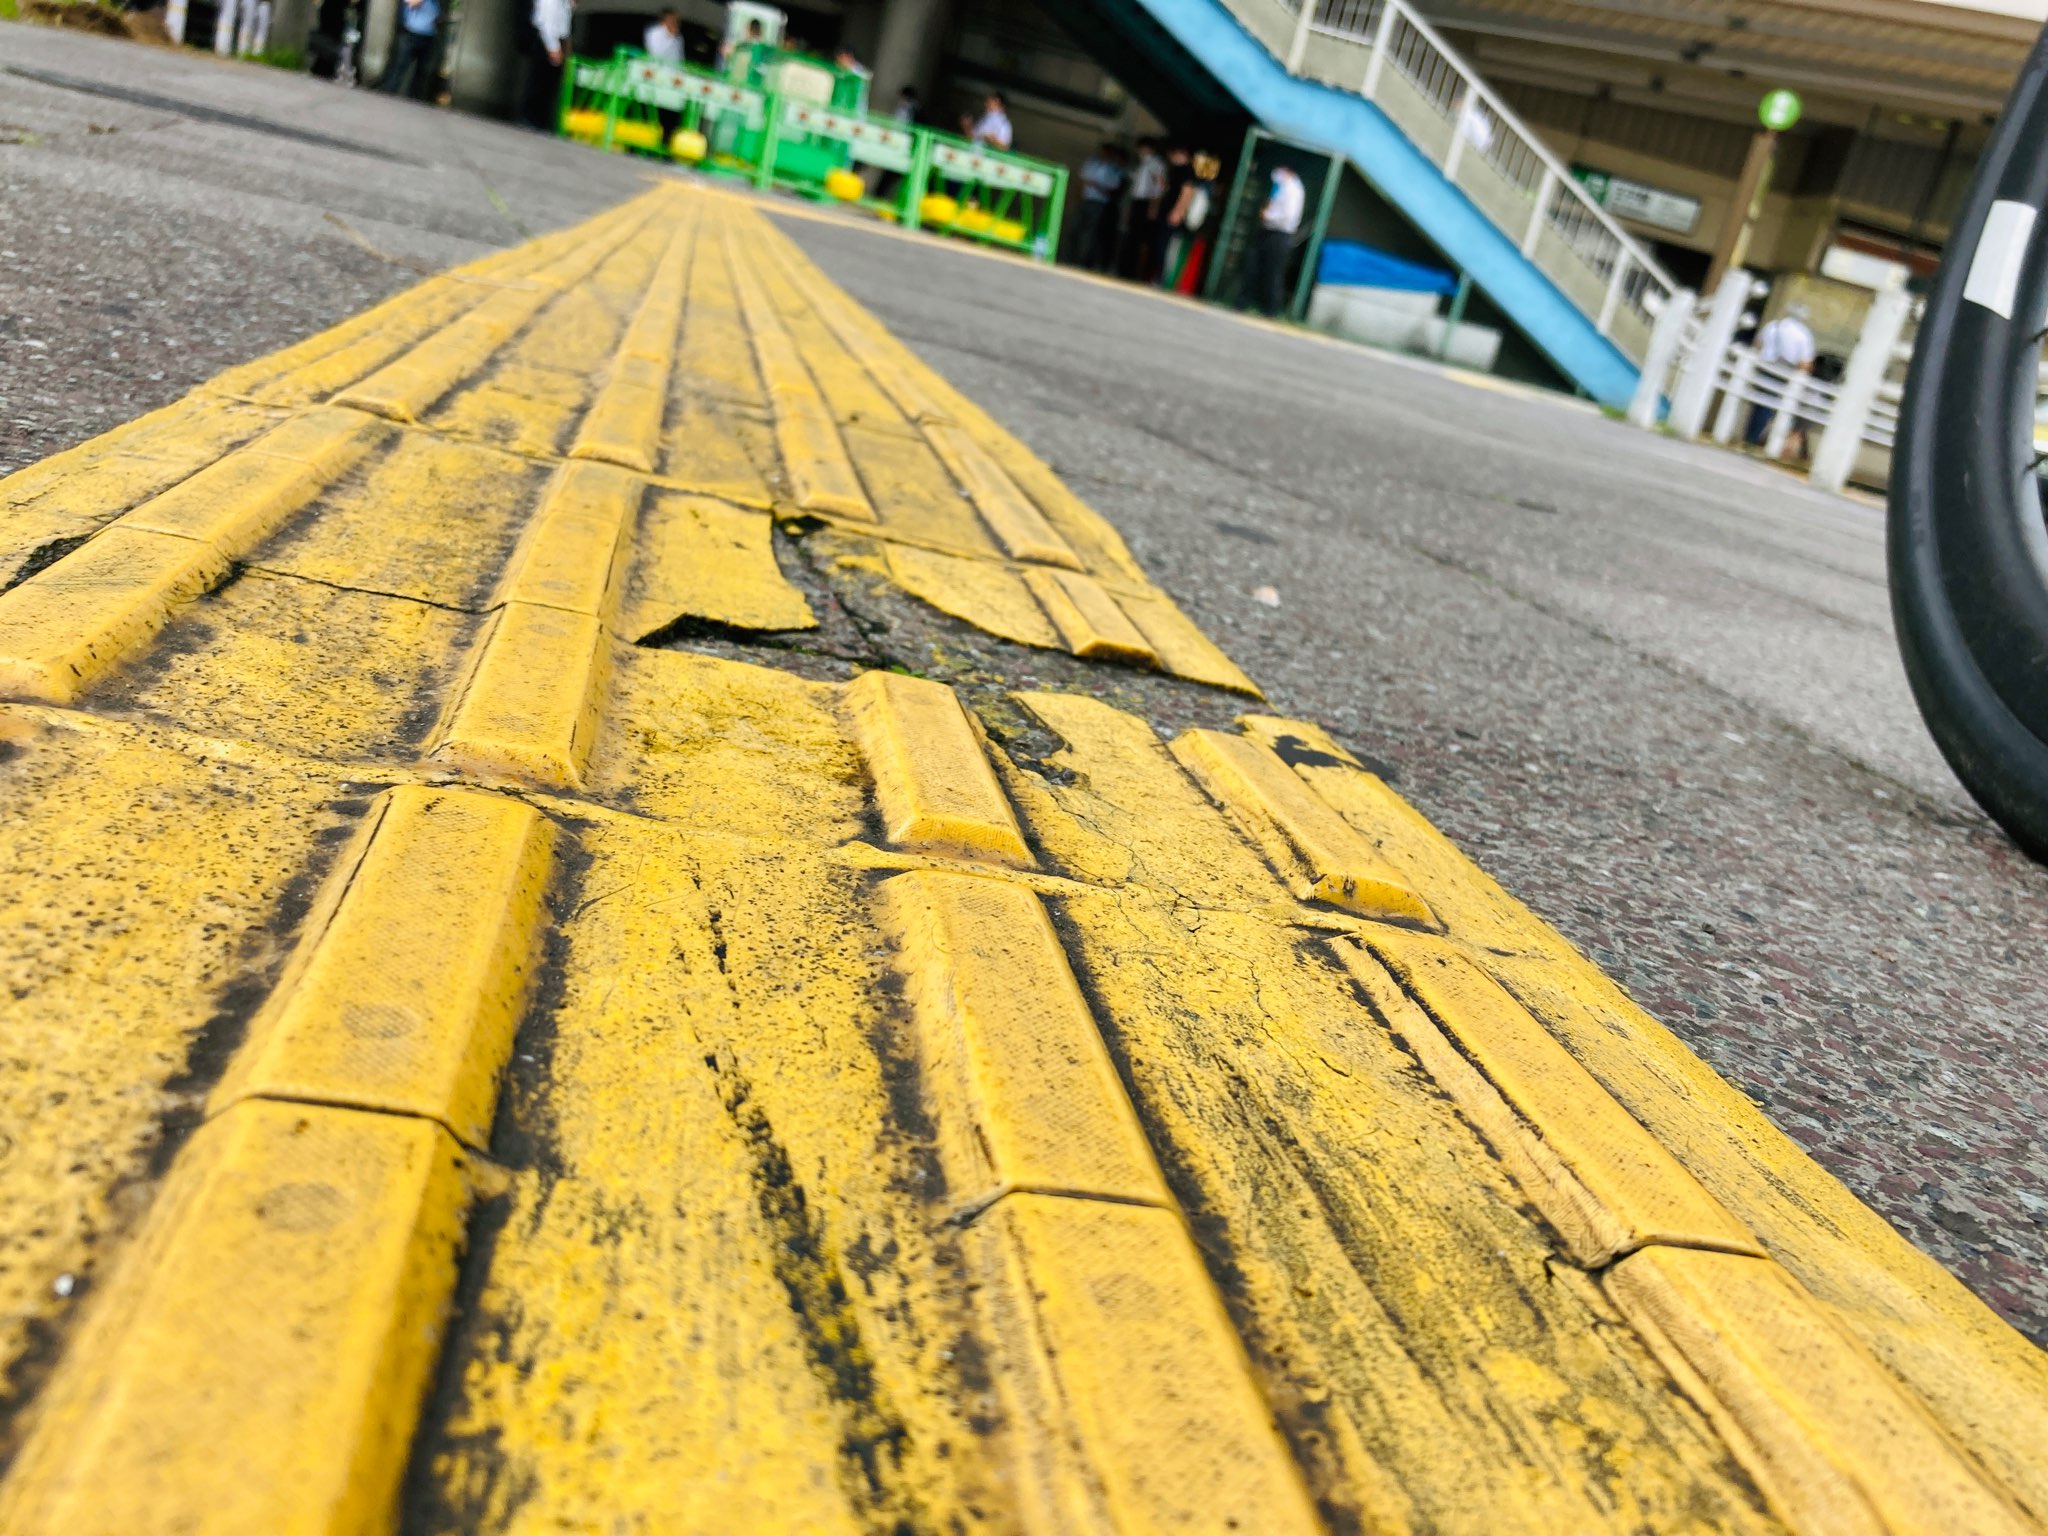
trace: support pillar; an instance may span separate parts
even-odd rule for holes
[[[880,37],[885,0],[849,0],[842,15],[839,45],[851,50],[862,63],[872,67]],[[871,101],[870,110],[877,105]]]
[[[390,61],[400,0],[368,0],[363,8],[362,35],[359,58],[359,78],[367,85],[380,81]]]
[[[875,50],[870,98],[871,111],[884,115],[892,111],[903,86],[915,86],[927,115],[935,111],[937,104],[933,99],[939,58],[952,17],[950,0],[886,0]]]
[[[1725,276],[1716,290],[1709,312],[1671,396],[1668,424],[1675,434],[1688,440],[1697,439],[1705,429],[1708,412],[1718,387],[1723,359],[1734,338],[1749,300],[1754,296],[1752,277],[1738,268]]]
[[[464,0],[455,35],[450,39],[445,66],[448,75],[451,104],[457,110],[488,116],[511,116],[523,83],[522,28],[529,24],[532,0]]]
[[[274,51],[303,53],[314,26],[318,0],[276,0],[269,36],[269,46]]]
[[[1767,193],[1779,134],[1772,130],[1760,130],[1753,136],[1730,209],[1729,217],[1717,240],[1713,259],[1702,289],[1715,290],[1729,270],[1744,265],[1751,236]]]
[[[1679,289],[1669,296],[1657,317],[1628,414],[1628,420],[1639,428],[1650,429],[1656,426],[1663,411],[1665,382],[1683,347],[1685,330],[1696,303],[1696,295],[1691,289]]]
[[[1846,365],[1818,447],[1814,451],[1809,476],[1811,482],[1833,493],[1843,490],[1858,458],[1869,417],[1891,366],[1913,299],[1902,287],[1878,292],[1856,345]]]

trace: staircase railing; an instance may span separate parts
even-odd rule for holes
[[[1292,18],[1283,56],[1290,73],[1361,94],[1384,112],[1631,362],[1643,360],[1656,315],[1679,286],[1591,196],[1540,140],[1405,0],[1263,0]],[[1270,48],[1281,41],[1277,25],[1253,27]],[[1233,10],[1254,8],[1244,0],[1229,0]]]

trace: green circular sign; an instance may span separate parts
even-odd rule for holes
[[[1803,111],[1803,102],[1797,93],[1789,89],[1780,88],[1769,92],[1759,103],[1758,115],[1763,126],[1774,131],[1788,130],[1798,122]]]

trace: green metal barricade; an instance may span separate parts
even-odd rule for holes
[[[914,184],[905,223],[1025,252],[1049,263],[1056,257],[1068,175],[1065,167],[977,145],[950,135],[922,129],[918,158],[910,180]]]
[[[767,121],[767,103],[761,92],[750,86],[691,66],[655,60],[636,50],[621,50],[617,56],[619,104],[615,111],[623,122],[630,115],[656,126],[652,143],[630,142],[626,147],[666,154],[714,171],[750,177],[757,162]],[[676,131],[667,143],[662,143],[659,118],[666,111],[677,118]]]
[[[557,127],[561,135],[595,144],[605,144],[617,94],[617,61],[570,56],[564,69]]]
[[[901,217],[919,155],[919,131],[898,122],[782,97],[771,105],[768,138],[756,176],[757,186],[779,185],[814,196],[859,203]],[[871,196],[862,170],[868,168],[893,175],[893,194],[882,197]]]
[[[764,49],[724,75],[652,58],[637,50],[620,48],[609,61],[572,57],[565,71],[559,123],[561,134],[615,150],[674,156],[712,171],[862,206],[913,229],[921,227],[1019,251],[1049,263],[1056,255],[1068,174],[1062,166],[980,146],[962,139],[869,115],[846,103],[864,100],[865,82],[846,71],[833,71],[832,104],[818,102],[807,83],[805,95],[766,92],[753,81],[799,67],[813,76],[828,72],[815,60]],[[673,134],[664,133],[664,113],[676,119]],[[865,172],[880,172],[872,192]]]

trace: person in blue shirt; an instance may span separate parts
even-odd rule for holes
[[[440,12],[440,0],[404,0],[391,58],[379,87],[390,94],[406,93],[422,99],[431,76]]]

